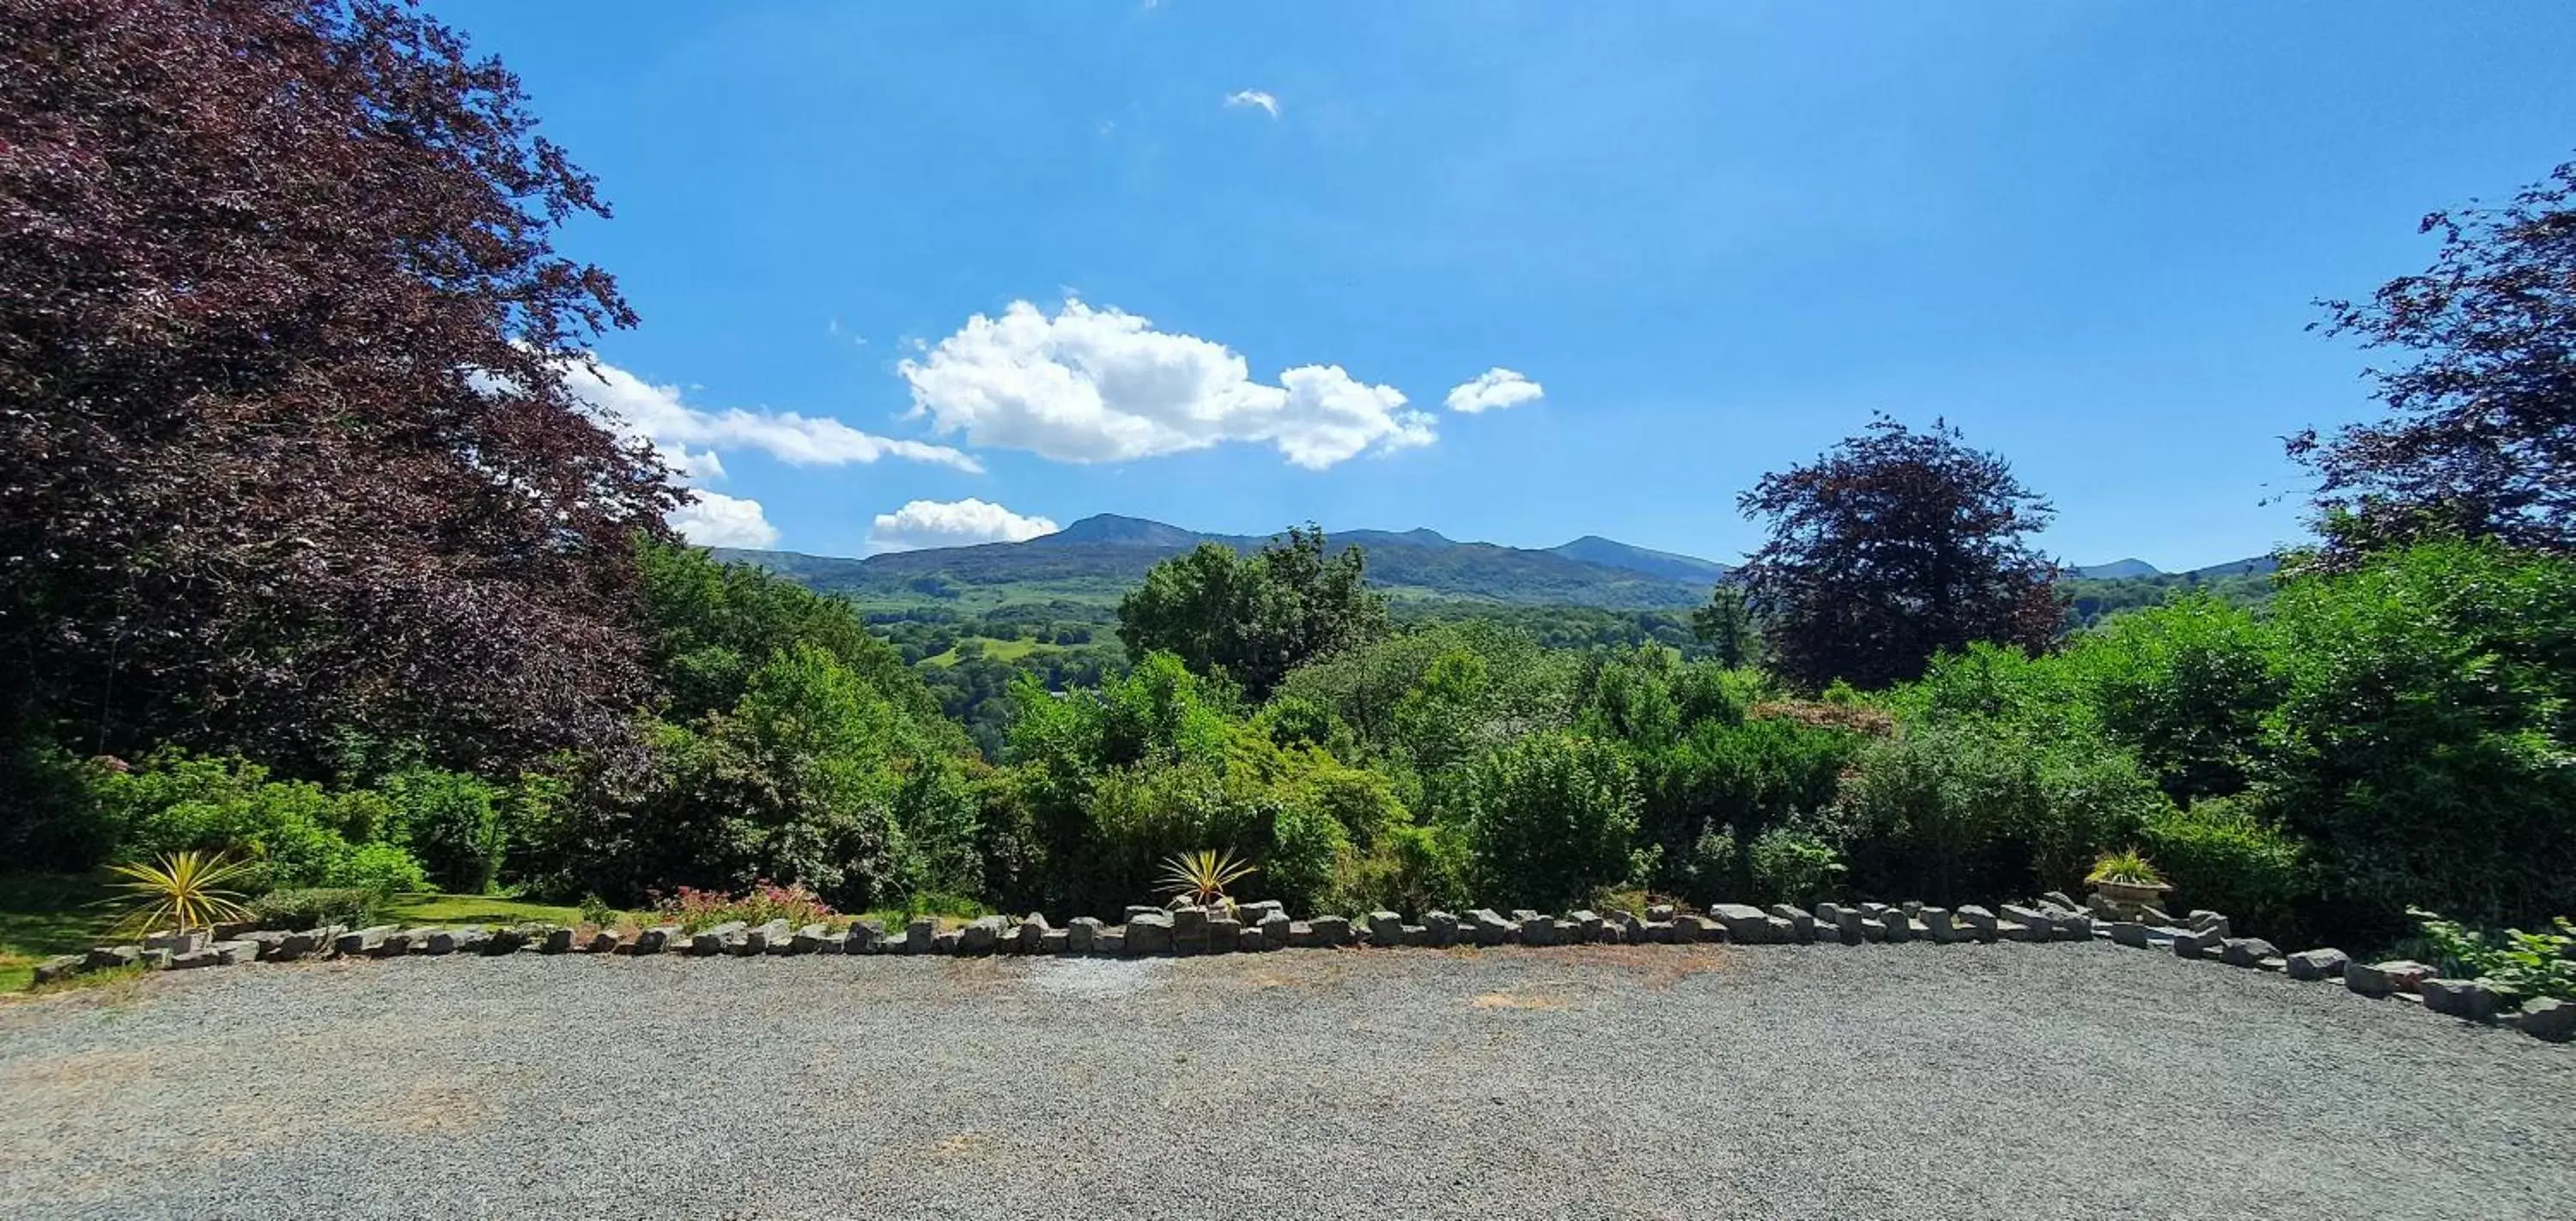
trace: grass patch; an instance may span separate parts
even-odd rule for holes
[[[117,918],[114,912],[94,905],[112,894],[107,879],[96,874],[0,873],[0,992],[22,991],[31,984],[35,965],[47,958],[63,954],[84,952],[108,940],[107,930]]]
[[[549,923],[570,926],[582,922],[579,907],[546,904],[499,896],[424,893],[399,896],[386,902],[380,909],[379,922],[407,926],[455,925],[468,926],[496,924]]]
[[[1006,640],[984,637],[967,637],[966,640],[980,641],[983,646],[983,657],[1000,662],[1014,662],[1025,658],[1043,649],[1052,650],[1059,646],[1043,643],[1029,636]],[[954,666],[959,660],[958,647],[952,646],[949,650],[923,658],[922,664],[944,667]]]

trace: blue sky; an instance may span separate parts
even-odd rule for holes
[[[1545,547],[1587,532],[1731,561],[1758,539],[1733,499],[1764,472],[1808,459],[1882,410],[1914,424],[1945,416],[2058,504],[2047,546],[2076,563],[2136,555],[2170,569],[2258,553],[2301,532],[2279,436],[2368,414],[2360,352],[2307,331],[2315,296],[2356,295],[2429,259],[2423,212],[2529,183],[2576,149],[2576,5],[1916,4],[1105,3],[631,5],[432,0],[430,8],[522,73],[547,131],[602,180],[616,219],[576,225],[563,245],[615,271],[645,323],[602,340],[600,401],[687,459],[710,504],[690,525],[704,536],[828,554],[1011,535],[1105,511],[1243,533],[1312,520]]]

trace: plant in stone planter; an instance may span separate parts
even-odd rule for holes
[[[2126,910],[2160,902],[2164,894],[2172,889],[2154,864],[2134,848],[2100,854],[2086,880],[2099,898],[2119,909]]]
[[[1232,851],[1199,850],[1179,854],[1167,859],[1160,892],[1172,896],[1172,903],[1190,902],[1202,906],[1233,906],[1233,900],[1225,893],[1228,887],[1256,871],[1255,865],[1237,860]]]
[[[227,860],[221,852],[208,857],[194,850],[165,855],[152,864],[122,863],[110,866],[111,871],[127,879],[117,887],[126,893],[105,901],[132,905],[116,927],[122,933],[147,936],[166,930],[186,944],[167,947],[182,951],[200,948],[207,932],[218,921],[248,918],[239,894],[219,887],[253,873],[256,862]]]

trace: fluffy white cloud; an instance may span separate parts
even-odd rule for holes
[[[651,384],[621,368],[603,363],[594,367],[574,367],[567,372],[568,385],[599,419],[625,434],[649,440],[692,478],[720,478],[722,468],[716,450],[757,450],[796,465],[871,464],[887,456],[940,464],[975,473],[983,469],[975,459],[951,447],[873,435],[827,417],[730,409],[714,412],[687,405],[678,386]]]
[[[1543,398],[1543,387],[1519,372],[1497,366],[1450,390],[1443,401],[1452,412],[1471,413],[1507,408]]]
[[[1000,505],[972,498],[951,502],[912,500],[893,513],[875,515],[869,542],[879,551],[894,551],[995,542],[1016,542],[1056,532],[1059,527],[1052,519],[1015,513]]]
[[[1242,90],[1226,95],[1225,105],[1229,107],[1248,107],[1261,109],[1275,120],[1280,117],[1280,106],[1275,96],[1265,91],[1253,90]]]
[[[779,532],[767,521],[762,507],[757,501],[699,490],[694,503],[682,506],[668,514],[667,521],[684,539],[703,546],[753,548],[769,548],[779,540]]]
[[[1287,369],[1276,386],[1253,381],[1244,358],[1214,340],[1154,330],[1149,320],[1112,308],[1094,309],[1070,297],[1052,318],[1030,302],[1013,301],[998,319],[978,314],[920,358],[903,360],[898,369],[913,389],[914,415],[928,415],[940,436],[963,432],[973,445],[1026,449],[1053,460],[1080,463],[1122,461],[1201,449],[1227,442],[1269,443],[1301,468],[1322,469],[1357,455],[1427,444],[1436,439],[1431,415],[1405,408],[1406,397],[1390,386],[1363,384],[1336,365]]]

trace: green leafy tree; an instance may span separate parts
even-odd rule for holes
[[[1134,658],[1158,651],[1178,656],[1196,674],[1223,674],[1256,699],[1264,697],[1292,670],[1313,658],[1379,637],[1388,622],[1383,598],[1365,588],[1365,556],[1354,546],[1327,558],[1324,532],[1311,526],[1295,529],[1248,557],[1211,542],[1159,564],[1119,603],[1119,637]]]

